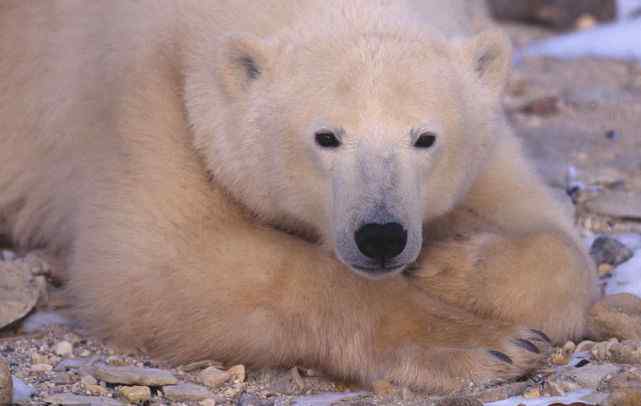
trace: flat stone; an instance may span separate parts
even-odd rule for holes
[[[186,383],[181,384],[164,386],[162,390],[163,390],[164,395],[168,400],[180,402],[189,401],[198,401],[205,400],[213,396],[211,392],[206,387],[198,385]]]
[[[62,394],[57,394],[43,398],[46,403],[64,406],[70,406],[74,405],[81,406],[122,406],[126,404],[116,399],[102,397],[84,396],[67,393]]]
[[[610,191],[601,194],[585,203],[588,210],[604,215],[626,219],[641,219],[641,193],[637,193],[620,191]]]
[[[64,359],[55,366],[54,371],[60,372],[83,369],[91,368],[93,364],[99,360],[99,357],[95,356],[86,357],[69,359]]]
[[[619,372],[621,368],[615,365],[609,364],[603,364],[599,365],[595,364],[590,364],[580,368],[573,368],[565,371],[564,378],[577,383],[583,388],[596,389],[603,380],[614,376]]]
[[[605,236],[597,237],[590,248],[590,254],[597,265],[606,264],[615,267],[630,259],[634,254],[634,252],[624,244],[613,238]]]
[[[0,358],[0,405],[5,404],[11,403],[13,391],[13,385],[11,372],[7,364]]]
[[[175,385],[178,381],[175,376],[166,370],[151,368],[143,368],[124,366],[116,366],[98,365],[95,370],[95,377],[110,384],[134,385],[153,386]]]

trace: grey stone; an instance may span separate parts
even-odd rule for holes
[[[126,366],[118,367],[103,365],[97,365],[95,371],[95,377],[108,383],[114,384],[133,385],[156,386],[173,385],[178,382],[175,376],[168,371],[154,368],[142,368]]]
[[[596,264],[608,264],[615,267],[628,260],[634,255],[633,251],[624,244],[613,238],[605,236],[597,237],[590,248],[590,253]]]
[[[181,384],[164,386],[163,391],[164,395],[168,400],[181,402],[186,401],[198,401],[210,398],[214,395],[205,387],[198,385],[186,383]]]

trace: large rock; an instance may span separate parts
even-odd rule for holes
[[[37,303],[39,295],[39,287],[34,277],[28,268],[16,262],[6,262],[0,261],[0,329],[13,323],[23,318],[34,308]]]
[[[616,0],[517,0],[488,0],[491,12],[494,17],[501,20],[514,20],[544,25],[559,29],[566,29],[573,28],[580,17],[588,15],[599,21],[612,21],[616,16]]]

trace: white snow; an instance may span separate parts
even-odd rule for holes
[[[618,0],[617,9],[617,14],[620,18],[624,19],[637,12],[641,9],[641,0]]]
[[[567,403],[577,402],[594,392],[586,389],[567,394],[561,397],[543,397],[532,399],[527,399],[523,397],[516,397],[496,402],[489,403],[485,403],[485,406],[517,406],[522,404],[528,406],[547,406],[552,403],[558,402]]]
[[[607,281],[606,290],[606,294],[609,295],[621,293],[629,293],[641,297],[641,249],[637,249],[631,259],[618,266],[612,277]]]
[[[535,43],[521,51],[517,58],[524,56],[549,56],[561,58],[573,58],[587,56],[641,61],[641,18],[625,20],[616,23],[597,26],[592,29],[572,33]]]

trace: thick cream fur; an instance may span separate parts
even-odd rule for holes
[[[526,351],[514,338],[531,340],[545,351],[547,344],[526,327],[544,329],[556,342],[585,334],[586,309],[592,298],[593,269],[563,211],[528,164],[501,115],[498,101],[509,70],[510,52],[504,36],[492,31],[467,39],[466,2],[338,0],[274,1],[34,1],[4,0],[0,7],[0,223],[17,244],[26,247],[44,247],[64,259],[70,300],[80,319],[100,334],[178,362],[205,358],[261,366],[304,364],[364,382],[384,378],[433,390],[454,390],[470,380],[484,382],[521,375],[542,361],[542,355]],[[365,203],[387,195],[413,231],[417,263],[406,273],[375,282],[358,276],[336,258],[342,230],[352,227]],[[338,125],[345,131],[344,148],[331,156],[318,151],[312,141],[315,128]],[[410,132],[417,127],[439,133],[437,148],[423,154],[411,148]],[[488,351],[500,351],[512,358],[511,365]],[[395,177],[380,164],[393,159]]]

